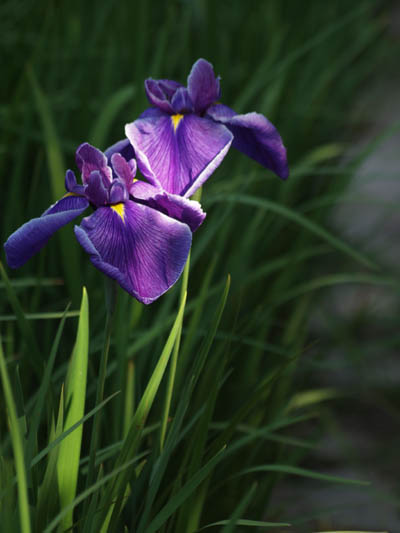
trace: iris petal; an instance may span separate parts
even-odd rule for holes
[[[171,104],[171,100],[175,92],[182,85],[172,80],[155,80],[150,78],[145,81],[145,91],[148,99],[150,103],[165,112],[169,113],[173,113],[173,108]]]
[[[172,99],[171,104],[175,113],[184,113],[193,112],[193,105],[191,100],[187,89],[181,86],[175,93]]]
[[[131,193],[134,199],[140,201],[144,204],[164,213],[173,218],[188,225],[193,232],[196,231],[206,217],[206,213],[202,209],[200,203],[180,196],[162,191],[142,181],[136,181],[131,189]]]
[[[112,168],[118,178],[122,180],[125,184],[127,191],[130,191],[131,186],[133,185],[136,174],[136,162],[133,158],[130,165],[128,162],[120,153],[114,153],[111,157]]]
[[[271,170],[283,179],[287,178],[289,174],[286,151],[281,138],[276,128],[267,118],[260,114],[254,112],[242,115],[236,114],[233,110],[223,104],[218,104],[210,107],[207,111],[207,116],[220,123],[225,125],[232,133],[234,137],[232,146],[255,160],[265,167]]]
[[[206,118],[199,117],[193,114],[185,115],[169,115],[159,111],[141,118],[126,126],[125,132],[134,148],[139,168],[152,184],[160,186],[167,192],[187,197],[191,196],[207,179],[223,160],[232,142],[232,135],[226,127]]]
[[[132,145],[128,139],[122,139],[106,149],[104,153],[110,165],[112,155],[115,153],[119,153],[128,161],[135,157],[134,151]]]
[[[191,232],[189,227],[147,206],[129,201],[118,206],[98,208],[90,217],[84,218],[80,226],[75,226],[76,237],[96,267],[110,277],[117,280],[121,287],[143,303],[148,304],[155,300],[171,287],[178,279],[184,267],[191,244]]]
[[[218,100],[220,96],[220,87],[219,78],[216,78],[211,63],[203,59],[199,59],[195,63],[192,68],[188,78],[188,92],[191,100],[194,106],[195,112],[201,113]]]
[[[33,219],[23,225],[10,236],[4,245],[8,265],[12,268],[19,268],[44,246],[56,231],[81,214],[89,205],[88,201],[82,197],[68,194],[43,213],[41,217]]]
[[[101,151],[88,143],[83,143],[77,148],[75,159],[78,167],[82,174],[82,180],[84,184],[86,184],[92,171],[99,171],[109,183],[112,179],[111,170],[107,165],[107,158]]]

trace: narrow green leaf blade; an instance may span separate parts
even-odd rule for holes
[[[4,394],[9,417],[9,424],[13,449],[15,460],[15,466],[17,475],[18,489],[19,512],[21,529],[22,533],[31,533],[31,527],[27,483],[26,469],[25,465],[24,456],[23,442],[17,415],[16,407],[7,370],[1,342],[0,338],[0,371]]]
[[[67,413],[63,429],[67,429],[84,416],[89,340],[89,310],[86,289],[83,288],[80,316],[76,341],[70,364],[66,386],[66,403]],[[61,442],[57,464],[57,470],[60,500],[62,507],[67,507],[75,498],[77,484],[83,426],[82,425]],[[72,510],[63,517],[63,527],[67,529],[72,526],[73,522]]]
[[[155,533],[175,511],[193,492],[208,475],[222,458],[225,447],[224,447],[197,472],[168,502],[153,519],[146,530],[146,533]]]
[[[370,485],[370,482],[350,479],[318,473],[311,470],[293,466],[292,465],[274,464],[267,464],[246,469],[238,473],[237,476],[239,476],[250,473],[265,472],[277,472],[285,474],[289,474],[316,479],[323,481],[338,483],[350,485],[366,486]]]

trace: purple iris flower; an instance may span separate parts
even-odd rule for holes
[[[148,304],[158,298],[176,282],[182,272],[191,246],[192,234],[202,222],[205,216],[199,203],[164,191],[150,184],[136,180],[136,163],[134,159],[127,160],[119,153],[114,153],[107,159],[106,155],[88,143],[83,143],[76,152],[76,163],[82,175],[82,185],[78,184],[74,173],[68,169],[65,179],[66,195],[44,212],[41,216],[26,223],[10,236],[4,246],[8,263],[11,268],[18,268],[42,248],[56,231],[83,213],[90,204],[95,209],[94,213],[83,219],[80,225],[75,227],[75,234],[79,242],[89,255],[92,263],[101,271],[118,282],[122,288],[143,303]]]
[[[189,197],[201,186],[220,163],[231,145],[255,160],[285,180],[289,174],[285,147],[277,130],[263,115],[254,112],[240,115],[228,107],[218,102],[221,95],[219,77],[215,77],[212,65],[204,59],[199,59],[192,67],[186,87],[174,81],[147,79],[145,83],[146,94],[153,107],[148,109],[134,122],[126,126],[125,133],[133,147],[140,171],[152,183],[171,193]],[[127,143],[122,141],[119,147],[128,150]]]

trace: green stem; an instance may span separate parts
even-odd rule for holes
[[[177,334],[172,355],[171,357],[169,374],[166,394],[163,413],[161,422],[160,437],[160,451],[164,450],[163,449],[168,421],[169,413],[171,404],[174,385],[176,372],[177,363],[180,345],[182,329],[182,325],[181,325]],[[190,251],[184,268],[182,280],[180,299],[179,306],[181,305],[187,291],[190,263]]]
[[[160,435],[160,453],[163,449],[166,432],[174,385],[179,351],[182,331],[182,323],[177,334],[170,363],[170,369],[165,400],[163,413],[161,422]],[[186,298],[190,265],[190,251],[184,268],[182,280],[180,299],[180,306],[184,298]],[[200,187],[194,194],[192,199],[200,202],[202,193],[202,187]]]

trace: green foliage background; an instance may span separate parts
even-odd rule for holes
[[[363,284],[400,289],[395,275],[376,258],[363,254],[363,243],[348,243],[329,228],[331,213],[368,150],[356,159],[343,158],[364,124],[352,113],[361,92],[391,64],[387,26],[389,3],[384,1],[254,0],[193,0],[100,2],[4,1],[0,7],[0,47],[3,60],[0,109],[1,241],[28,219],[37,216],[62,195],[65,170],[74,167],[74,151],[81,142],[88,141],[103,149],[123,137],[123,125],[134,120],[148,105],[143,88],[144,78],[169,78],[184,82],[193,62],[200,56],[210,60],[222,78],[222,101],[239,112],[261,111],[277,126],[288,149],[291,177],[284,183],[233,149],[203,189],[202,203],[209,216],[194,237],[188,291],[171,411],[164,452],[159,449],[159,423],[164,403],[166,379],[161,382],[146,428],[138,437],[129,434],[129,426],[152,374],[165,345],[180,302],[179,286],[147,309],[119,291],[106,377],[105,397],[121,391],[100,409],[102,420],[97,429],[97,482],[105,481],[85,497],[93,415],[83,424],[82,453],[74,458],[78,472],[76,495],[83,495],[73,511],[74,531],[99,531],[107,512],[115,507],[110,483],[116,478],[120,510],[113,515],[105,531],[192,532],[207,524],[227,520],[213,529],[227,531],[261,527],[259,521],[290,523],[301,532],[319,526],[316,515],[297,516],[285,502],[271,498],[285,474],[317,478],[314,483],[334,482],[333,476],[319,477],[320,465],[313,462],[313,451],[346,401],[362,401],[363,390],[322,389],[312,373],[323,366],[325,350],[338,349],[352,357],[358,353],[359,317],[345,325],[331,322],[335,335],[317,338],[310,328],[310,317],[317,315],[321,296],[338,284]],[[67,465],[61,445],[36,463],[35,458],[64,429],[70,407],[62,389],[76,334],[83,284],[89,296],[89,351],[85,414],[96,408],[97,377],[106,316],[102,275],[92,267],[67,226],[35,258],[17,272],[4,272],[0,303],[2,343],[11,381],[27,471],[29,511],[33,531],[63,530],[64,516],[53,529],[45,529],[64,507],[58,474]],[[1,406],[1,529],[7,532],[20,531],[12,445],[4,402]],[[397,343],[391,316],[384,324],[373,358],[385,342]],[[217,321],[228,273],[231,277],[230,291],[221,322]],[[60,342],[54,340],[67,303],[73,302],[65,318]],[[335,512],[325,514],[327,526],[335,527]],[[121,456],[130,463],[121,476]],[[320,407],[325,399],[331,399],[331,408]],[[85,365],[85,348],[81,350],[81,365]],[[396,496],[379,495],[396,503]]]

